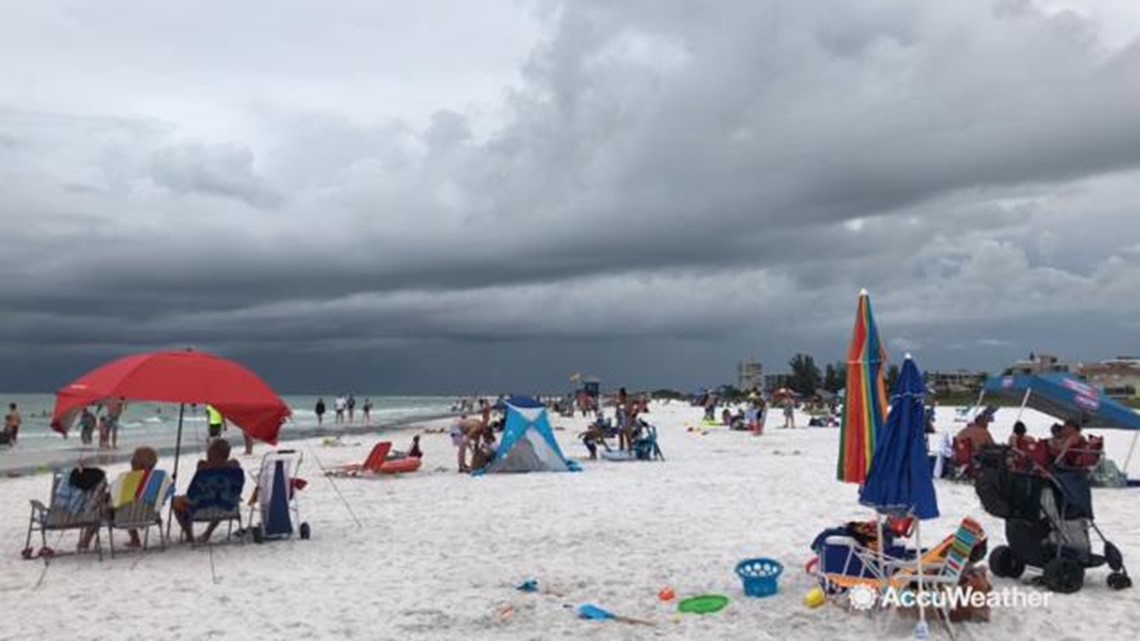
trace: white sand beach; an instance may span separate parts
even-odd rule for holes
[[[768,429],[762,437],[718,428],[702,433],[685,429],[699,421],[701,410],[677,403],[651,406],[666,462],[582,462],[584,472],[471,477],[455,473],[455,454],[446,434],[424,435],[425,465],[419,473],[380,479],[326,479],[317,468],[361,461],[378,437],[346,437],[355,447],[324,447],[319,440],[291,442],[305,454],[302,517],[313,526],[313,539],[193,548],[185,544],[98,561],[95,555],[58,557],[49,563],[21,560],[30,499],[46,500],[50,481],[46,474],[0,481],[0,539],[7,542],[0,558],[0,586],[8,614],[0,619],[0,639],[500,639],[801,639],[864,640],[878,637],[880,620],[831,606],[809,609],[801,601],[815,581],[803,571],[813,537],[826,527],[873,516],[856,501],[856,488],[834,481],[838,429]],[[1090,570],[1080,593],[1053,596],[1047,609],[994,609],[991,622],[958,625],[964,639],[1127,639],[1135,629],[1140,590],[1109,591],[1104,568]],[[1094,489],[1098,525],[1123,551],[1126,563],[1140,563],[1137,489]],[[942,517],[922,525],[930,542],[952,532],[962,517],[973,515],[986,527],[991,547],[1004,540],[1003,523],[984,514],[971,486],[939,481],[937,488]],[[759,556],[773,557],[785,565],[778,595],[763,599],[746,598],[732,569],[739,560]],[[726,610],[708,616],[682,615],[656,595],[668,585],[681,597],[717,592],[732,599]],[[652,626],[578,620],[573,607],[587,603],[656,623]],[[585,420],[551,417],[566,454],[585,460],[585,449],[575,437]],[[895,617],[880,638],[913,638],[913,622]],[[1108,432],[1108,453],[1121,461],[1127,452],[1128,435]],[[1004,409],[997,414],[994,437],[1005,438],[1016,410]],[[1044,434],[1051,419],[1031,411],[1024,416],[1032,434]],[[939,430],[957,430],[950,408],[941,408]],[[514,588],[527,578],[539,581],[539,593],[523,593]],[[412,430],[389,432],[398,448],[406,446]],[[73,550],[77,535],[69,532],[56,547]],[[994,587],[1036,588],[997,578]],[[183,459],[183,470],[192,469],[196,456]],[[946,638],[935,626],[930,638]]]

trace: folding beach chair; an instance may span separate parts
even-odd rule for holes
[[[975,549],[986,540],[984,530],[978,522],[971,518],[965,518],[946,546],[946,540],[939,547],[944,548],[945,552],[940,552],[941,559],[932,563],[928,553],[923,559],[922,576],[923,590],[932,592],[958,588],[963,574],[974,558],[984,557],[984,549],[980,555],[975,554]],[[905,580],[905,585],[913,590],[918,588],[917,564],[912,561],[904,566],[891,577],[897,580]],[[939,617],[951,639],[957,638],[951,623],[950,599],[941,599],[936,601]]]
[[[197,471],[191,481],[186,494],[188,505],[186,518],[192,529],[193,523],[227,523],[227,538],[232,537],[234,523],[241,527],[241,495],[246,477],[242,469],[235,467],[219,469],[205,469]],[[191,534],[191,543],[196,544],[194,537]]]
[[[24,558],[34,558],[31,537],[37,530],[41,536],[41,545],[39,556],[54,556],[57,552],[46,543],[48,531],[93,530],[99,559],[103,559],[99,532],[103,519],[106,500],[106,477],[103,470],[91,466],[53,472],[50,505],[46,506],[38,500],[30,500],[31,511],[25,546],[22,553]]]
[[[641,434],[633,441],[633,449],[638,459],[649,461],[656,460],[665,461],[664,456],[658,444],[657,431],[656,427],[651,425],[646,425],[641,428]]]
[[[161,535],[162,520],[161,511],[166,502],[173,494],[174,487],[170,475],[162,470],[135,470],[121,474],[110,486],[110,508],[107,524],[110,548],[112,559],[115,553],[113,534],[115,529],[143,530],[142,550],[148,548],[150,527],[158,527],[160,547],[165,549],[165,539]]]

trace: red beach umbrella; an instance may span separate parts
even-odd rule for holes
[[[292,413],[288,407],[261,378],[242,365],[208,353],[186,350],[138,354],[118,359],[90,372],[58,391],[52,422],[52,428],[65,435],[76,413],[86,406],[113,399],[173,403],[180,404],[180,408],[175,458],[175,477],[180,449],[185,404],[209,404],[253,438],[272,444],[276,444],[283,421]]]

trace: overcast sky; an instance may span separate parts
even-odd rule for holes
[[[564,389],[572,371],[600,374],[610,385],[687,387],[733,381],[738,358],[758,358],[773,372],[800,350],[828,362],[844,358],[860,287],[869,288],[883,337],[895,362],[909,349],[924,368],[997,368],[1036,349],[1083,361],[1140,351],[1140,4],[1132,0],[778,1],[749,0],[392,1],[1,1],[0,6],[0,270],[0,389],[50,391],[110,357],[140,350],[190,346],[239,358],[284,391],[445,392]]]

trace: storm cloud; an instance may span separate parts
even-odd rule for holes
[[[1133,124],[1140,99],[1140,39],[1123,27],[1136,10],[1125,4],[1003,0],[830,2],[565,2],[315,3],[157,4],[137,1],[12,3],[0,34],[13,54],[0,64],[0,216],[7,234],[0,260],[0,355],[7,364],[0,384],[9,389],[50,390],[105,358],[140,349],[192,346],[242,358],[285,389],[414,392],[562,388],[569,373],[586,370],[634,387],[707,385],[731,380],[736,358],[759,357],[774,371],[799,350],[825,361],[841,359],[860,287],[869,288],[891,352],[912,351],[926,368],[994,368],[1036,349],[1089,360],[1131,351],[1140,317],[1140,129]]]

